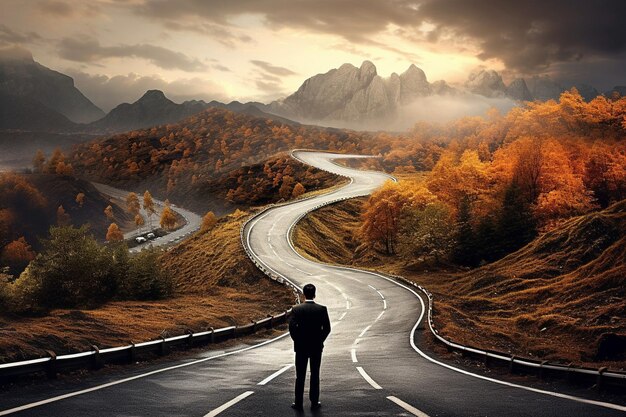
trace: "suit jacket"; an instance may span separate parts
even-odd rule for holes
[[[321,352],[324,346],[324,342],[331,331],[330,321],[327,309],[325,306],[311,302],[304,302],[304,303],[294,306],[289,323],[289,329],[291,337],[294,342],[294,350],[297,352]]]

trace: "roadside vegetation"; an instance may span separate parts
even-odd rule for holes
[[[152,249],[144,250],[136,256],[130,257],[126,246],[122,243],[118,243],[102,246],[89,234],[86,227],[63,226],[50,228],[50,239],[43,242],[41,251],[30,263],[24,272],[15,279],[7,277],[1,283],[4,302],[0,307],[5,312],[27,315],[41,315],[55,308],[95,308],[113,299],[147,300],[164,298],[172,294],[173,284],[171,275],[162,269],[159,260],[159,251]]]
[[[459,266],[442,258],[439,263],[431,256],[427,262],[414,256],[405,255],[401,243],[397,253],[390,255],[363,242],[360,233],[366,198],[337,203],[320,209],[306,216],[297,226],[294,233],[294,245],[304,256],[329,263],[348,265],[404,276],[425,287],[434,294],[435,303],[434,320],[441,334],[445,337],[464,344],[547,360],[560,360],[593,366],[600,364],[619,369],[625,367],[626,355],[626,202],[617,203],[604,210],[572,218],[553,230],[542,234],[520,249],[496,262],[474,269]]]

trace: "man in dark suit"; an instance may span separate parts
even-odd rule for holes
[[[309,395],[312,410],[320,409],[321,405],[319,401],[319,374],[324,343],[331,330],[329,315],[326,307],[314,302],[316,287],[312,284],[308,284],[303,287],[305,299],[304,303],[294,306],[289,324],[290,335],[294,342],[296,375],[295,392],[295,401],[291,407],[297,410],[303,410],[303,400],[304,388],[307,366],[310,361],[310,388]]]

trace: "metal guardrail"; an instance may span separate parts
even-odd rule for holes
[[[292,310],[290,309],[282,313],[259,320],[243,326],[233,326],[194,333],[190,332],[187,334],[117,347],[101,349],[94,345],[90,351],[57,356],[54,352],[48,350],[48,357],[40,358],[24,361],[0,364],[0,381],[5,381],[15,377],[40,374],[45,375],[49,378],[55,378],[58,373],[82,369],[98,369],[107,364],[114,364],[135,363],[138,359],[155,355],[160,356],[166,355],[171,349],[181,349],[201,346],[220,342],[242,336],[250,335],[261,329],[272,329],[277,326],[287,323]]]
[[[481,359],[486,367],[496,363],[509,367],[510,372],[534,374],[542,378],[549,376],[561,377],[569,380],[588,381],[596,384],[598,389],[610,386],[624,388],[626,384],[626,372],[608,369],[607,367],[594,368],[584,367],[577,367],[572,364],[555,363],[544,360],[526,358],[493,350],[487,350],[454,342],[443,337],[436,328],[433,319],[434,296],[423,287],[401,276],[385,274],[392,278],[414,287],[426,296],[428,302],[427,321],[428,327],[437,342],[444,345],[449,351],[456,351],[463,355]]]

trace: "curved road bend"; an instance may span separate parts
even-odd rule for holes
[[[162,246],[174,243],[183,239],[200,228],[202,221],[202,217],[188,210],[183,209],[177,206],[172,206],[172,209],[185,219],[185,223],[182,227],[171,232],[166,235],[129,249],[130,252],[137,252],[146,247],[151,246]],[[130,192],[99,183],[92,183],[99,192],[110,197],[122,200],[123,203]],[[153,225],[158,225],[161,213],[165,203],[160,200],[154,199],[156,212],[152,219]],[[123,234],[125,239],[132,238],[138,234],[138,229]],[[141,213],[148,224],[148,213],[141,207]],[[137,194],[141,201],[143,195]],[[148,230],[147,225],[144,230]]]
[[[419,352],[412,339],[417,320],[423,317],[423,303],[410,290],[380,276],[368,272],[332,267],[304,259],[295,253],[288,239],[288,231],[301,214],[313,207],[342,197],[367,195],[389,178],[385,174],[360,171],[336,165],[331,160],[347,156],[313,152],[297,152],[297,157],[309,164],[354,179],[350,184],[334,192],[269,210],[251,221],[244,232],[257,259],[298,286],[312,281],[318,288],[318,301],[328,306],[334,328],[327,342],[322,364],[322,409],[314,414],[321,416],[578,416],[623,416],[626,408],[605,403],[589,403],[579,398],[534,391],[524,387],[482,379],[438,364]],[[208,351],[193,359],[152,366],[147,372],[124,368],[115,375],[94,374],[81,383],[60,382],[0,395],[0,415],[39,416],[238,416],[298,416],[290,407],[294,379],[292,341],[284,335],[268,343],[231,348],[228,352]],[[305,415],[313,414],[305,408]]]

